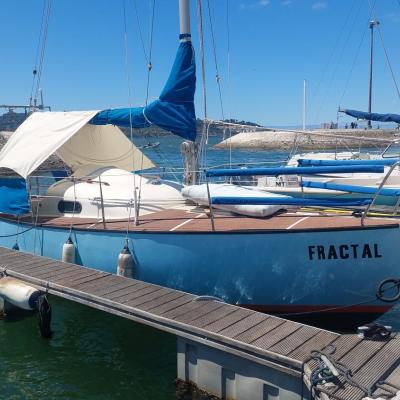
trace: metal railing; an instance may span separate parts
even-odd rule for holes
[[[382,190],[382,189],[391,175],[395,168],[400,166],[400,161],[398,161],[391,166],[386,174],[382,180],[377,190],[374,195],[373,194],[372,200],[368,205],[362,215],[361,220],[361,225],[364,226],[365,224],[365,220],[367,217],[369,212],[375,203]],[[400,203],[400,197],[399,197],[394,207],[393,211],[393,215],[396,215],[398,207],[399,207]]]

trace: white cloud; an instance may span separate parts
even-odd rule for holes
[[[241,3],[240,5],[240,9],[244,10],[245,9],[250,9],[263,8],[269,5],[270,4],[270,0],[256,0],[258,1],[247,3]]]
[[[323,9],[326,8],[327,4],[325,1],[318,1],[314,3],[313,3],[311,7],[312,9],[313,10],[318,11]]]
[[[282,7],[283,6],[287,6],[291,4],[292,4],[292,0],[285,0],[281,2]]]

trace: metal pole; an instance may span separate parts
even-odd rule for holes
[[[379,25],[379,21],[375,20],[371,20],[369,24],[369,27],[371,31],[370,42],[370,65],[369,86],[369,94],[368,109],[368,113],[371,114],[372,110],[372,94],[373,72],[373,63],[374,31],[374,27],[378,25]],[[371,119],[369,119],[368,122],[368,128],[372,127],[371,123]]]
[[[303,84],[303,131],[307,130],[306,129],[306,79],[304,79]]]
[[[100,174],[99,176],[99,180],[100,194],[101,208],[102,218],[103,228],[107,230],[106,225],[105,215],[104,206],[103,193],[102,188],[102,184]]]
[[[180,33],[181,36],[180,39],[182,41],[189,41],[191,40],[190,29],[190,7],[189,0],[179,0],[179,11]]]

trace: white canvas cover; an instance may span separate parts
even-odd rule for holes
[[[108,125],[100,126],[85,126],[99,111],[74,111],[72,112],[37,112],[32,114],[14,133],[0,152],[0,167],[9,168],[15,171],[25,179],[51,155],[56,152],[73,169],[83,165],[91,160],[90,164],[113,166],[131,170],[136,169],[132,156],[132,144],[119,129]],[[145,156],[143,160],[144,169],[154,165]],[[135,157],[138,161],[141,165],[142,157]],[[132,161],[128,162],[127,153]],[[86,157],[85,151],[89,152]]]
[[[154,163],[138,149],[134,145],[118,127],[111,125],[93,125],[87,124],[81,128],[78,132],[65,142],[57,151],[57,155],[74,171],[86,165],[93,165],[115,167],[128,171],[147,169],[154,167]]]

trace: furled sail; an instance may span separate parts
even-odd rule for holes
[[[354,110],[344,109],[340,109],[339,111],[356,118],[359,119],[375,121],[384,122],[392,122],[400,124],[400,115],[396,114],[387,114],[371,113]]]
[[[109,109],[99,112],[89,123],[96,125],[112,124],[125,127],[142,128],[147,127],[153,124],[182,137],[190,140],[194,140],[196,136],[196,119],[194,103],[194,97],[196,81],[194,50],[191,41],[186,41],[180,43],[173,66],[166,84],[159,98],[151,103],[144,107]]]

